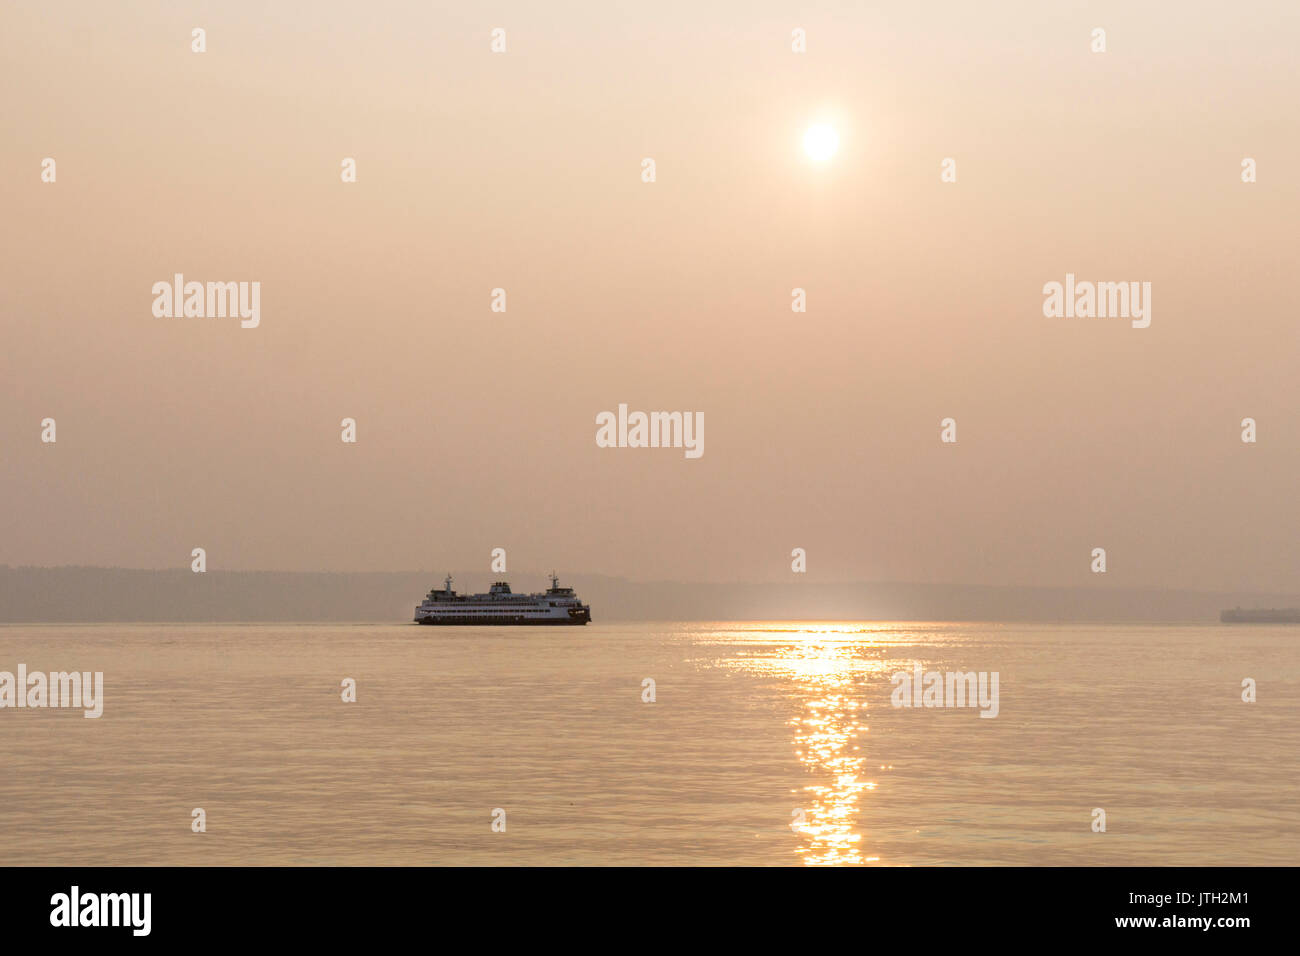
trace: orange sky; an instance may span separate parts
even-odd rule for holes
[[[1108,549],[1108,586],[1293,589],[1300,566],[1297,226],[1300,136],[1294,123],[1300,10],[1295,4],[1036,3],[490,3],[40,3],[0,7],[0,345],[0,563],[177,567],[203,546],[211,569],[376,570],[481,566],[505,546],[512,569],[566,569],[674,579],[784,579],[794,546],[807,549],[809,577],[1087,585],[1091,548]],[[595,415],[618,407],[704,412],[707,452],[597,448]],[[1042,286],[1069,273],[1091,280],[1151,282],[1153,322],[1044,318]],[[151,285],[178,272],[198,281],[261,281],[261,322],[153,317]],[[800,145],[811,122],[835,125],[841,148],[827,164],[810,163]],[[341,418],[358,420],[358,444],[339,442]],[[58,420],[57,444],[39,442],[41,418]],[[943,417],[957,419],[958,444],[939,443]],[[1259,421],[1258,444],[1239,441],[1244,416]],[[357,158],[358,183],[339,182],[344,156]],[[507,29],[507,54],[488,51],[494,26]],[[808,53],[790,53],[792,28],[808,30]],[[1244,156],[1258,160],[1258,183],[1239,181]],[[939,164],[955,157],[959,181],[940,183]],[[808,312],[790,312],[793,287],[807,289]],[[488,310],[494,287],[507,289],[508,312]],[[194,26],[207,29],[207,53],[190,52]],[[45,156],[57,159],[57,183],[39,181]],[[1107,29],[1107,53],[1088,50],[1096,26]],[[657,182],[641,183],[641,158],[656,159]]]

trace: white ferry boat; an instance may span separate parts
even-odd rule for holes
[[[513,594],[507,581],[499,581],[491,585],[489,592],[471,595],[460,595],[452,589],[452,576],[446,576],[444,589],[432,589],[421,604],[416,607],[414,621],[423,625],[585,625],[591,621],[590,608],[578,599],[572,588],[559,586],[557,578],[553,573],[550,577],[552,587],[541,593]]]

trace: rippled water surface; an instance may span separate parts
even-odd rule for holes
[[[0,834],[9,864],[1086,864],[1300,864],[1300,628],[953,624],[806,624],[745,622],[512,629],[326,625],[0,626],[0,671],[104,671],[104,716],[90,721],[78,710],[0,709]],[[919,663],[924,669],[999,672],[999,716],[981,719],[976,708],[892,708],[890,675]],[[1242,703],[1242,679],[1257,681],[1258,702]],[[206,810],[207,832],[191,832],[192,809]],[[343,679],[356,679],[357,702],[341,701]],[[1106,812],[1106,833],[1092,832],[1093,808]],[[494,808],[505,810],[506,832],[491,829]],[[654,702],[643,702],[645,679],[654,680]]]

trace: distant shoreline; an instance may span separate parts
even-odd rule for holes
[[[790,582],[729,584],[627,580],[619,577],[567,572],[599,622],[666,621],[715,622],[769,621],[812,622],[980,622],[1217,624],[1224,607],[1300,607],[1300,594],[1134,589],[1098,585],[1068,588],[881,582],[822,582],[796,574]],[[429,572],[328,572],[148,570],[73,566],[50,568],[0,566],[0,624],[135,623],[395,624],[410,621],[415,606],[442,575]],[[539,573],[504,575],[520,590],[543,590],[546,578]],[[490,572],[452,572],[465,582],[487,581]]]

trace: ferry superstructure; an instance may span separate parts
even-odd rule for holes
[[[550,575],[551,585],[544,593],[514,594],[506,581],[494,582],[487,593],[461,595],[452,589],[453,580],[450,574],[445,578],[444,589],[431,589],[422,603],[416,607],[414,621],[423,625],[485,625],[506,626],[529,625],[585,625],[591,621],[590,608],[578,599],[572,588],[559,586],[557,575]]]

